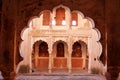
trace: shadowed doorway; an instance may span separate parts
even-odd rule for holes
[[[48,48],[48,44],[46,42],[39,40],[41,41],[36,41],[34,44],[33,48],[32,61],[32,67],[34,71],[37,70],[35,71],[42,70],[48,70],[49,56]]]

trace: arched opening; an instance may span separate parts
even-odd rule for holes
[[[71,15],[71,25],[74,26],[78,26],[78,13],[76,12],[72,12]]]
[[[79,41],[74,42],[74,44],[72,46],[72,56],[71,54],[72,60],[71,58],[72,68],[73,70],[77,69],[81,69],[79,70],[83,69],[86,70],[84,69],[88,69],[88,58],[87,45],[85,42],[79,40]]]
[[[39,46],[39,57],[48,57],[49,55],[48,50],[48,46],[46,42],[41,42]]]
[[[73,44],[72,51],[73,49],[72,53],[72,57],[82,57],[82,55],[81,44],[78,42],[76,42]]]
[[[53,50],[52,54],[53,58],[53,68],[54,70],[58,70],[61,69],[59,70],[64,69],[68,69],[68,64],[67,66],[68,62],[68,46],[66,42],[59,40],[60,41],[56,41],[53,45]]]
[[[65,9],[61,7],[57,9],[56,12],[56,25],[60,26],[63,25],[63,21],[65,20]]]
[[[43,70],[47,70],[48,68],[49,58],[48,60],[49,56],[48,47],[47,43],[41,40],[40,41],[36,41],[33,46],[32,59],[32,70],[34,71]]]
[[[57,57],[64,57],[64,44],[62,43],[58,43],[57,46]]]
[[[48,11],[43,11],[42,15],[43,13],[43,25],[45,26],[49,26],[50,24],[50,12]]]

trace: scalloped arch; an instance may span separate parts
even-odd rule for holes
[[[81,39],[80,41],[81,41],[86,44],[88,45],[88,48],[89,48],[88,50],[88,53],[93,54],[94,56],[92,56],[90,55],[91,58],[99,57],[98,58],[101,56],[102,53],[102,46],[101,43],[99,42],[100,38],[101,38],[100,31],[98,29],[95,28],[95,23],[94,22],[93,19],[90,18],[89,17],[85,17],[83,13],[77,10],[75,10],[71,12],[70,9],[68,7],[61,5],[55,7],[55,8],[53,8],[54,11],[56,9],[60,7],[63,7],[69,10],[69,12],[73,13],[72,12],[77,12],[80,15],[83,20],[88,20],[90,25],[90,28],[89,29],[92,34],[92,38],[91,38],[91,41],[90,44],[86,42],[88,42]],[[65,38],[58,37],[58,38],[52,40],[52,43],[53,43],[52,48],[54,44],[60,41],[64,42],[65,44],[67,44],[67,46],[70,45],[67,43],[67,39]],[[49,42],[47,42],[47,40],[43,38],[36,38],[33,40],[32,44],[31,43],[32,47],[33,47],[34,44],[37,42],[41,40],[47,43],[47,44],[49,44]],[[34,16],[29,19],[27,26],[29,26],[31,21],[36,18],[39,18],[43,11],[42,11],[38,14],[38,16]],[[22,40],[24,40],[24,41],[21,42],[21,46],[23,43],[25,41],[22,35],[24,35],[26,30],[28,30],[28,28],[24,28],[21,33],[21,38],[22,38]],[[74,42],[79,41],[79,39],[76,39],[76,40],[75,39],[73,43],[74,44]],[[90,64],[92,65],[94,63],[94,60],[93,63],[91,61]],[[44,11],[49,11],[49,10],[44,10]],[[21,55],[23,56],[22,52],[21,52]],[[50,11],[51,14],[52,16],[52,12]],[[78,30],[80,30],[79,28]],[[86,31],[88,30],[86,29]],[[91,48],[91,47],[93,47]],[[28,43],[27,43],[28,44]],[[90,47],[90,48],[89,47]],[[95,55],[94,54],[95,54]]]

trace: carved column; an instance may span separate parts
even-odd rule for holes
[[[31,35],[29,33],[29,29],[28,31],[28,58],[29,56],[28,60],[28,64],[30,68],[29,72],[31,73],[32,71],[32,51],[31,42],[32,44],[31,39]]]
[[[48,66],[49,71],[48,71],[50,73],[52,72],[52,56],[51,53],[49,53],[49,66]],[[50,51],[49,51],[50,52]]]
[[[88,51],[85,51],[87,52],[83,55],[82,59],[83,59],[83,64],[82,69],[88,69],[87,64],[88,66],[87,59]],[[84,37],[78,40],[81,40],[85,43],[81,46],[83,46],[87,48],[88,44],[88,38],[86,37]],[[86,47],[85,45],[86,43]],[[81,53],[83,54],[83,52]],[[86,48],[86,50],[87,50],[87,49]]]
[[[92,50],[91,47],[92,43],[91,45],[91,37],[88,37],[88,52],[89,58],[88,62],[89,60],[88,65],[88,72],[91,73],[91,55],[92,51],[90,50]]]
[[[71,55],[72,51],[69,51],[69,68],[68,66],[69,70],[69,72],[70,74],[72,69],[72,65],[71,58],[72,60]]]
[[[49,62],[48,69],[48,73],[51,73],[52,71],[52,43],[53,45],[52,41],[52,37],[49,37],[49,41],[50,40],[48,45],[49,49],[48,48],[49,54]]]
[[[68,60],[69,60],[68,63],[69,61],[68,68],[70,74],[72,69],[72,68],[71,64],[72,66],[71,59],[72,47],[71,37],[69,35],[68,42],[68,53],[69,51]]]
[[[37,44],[39,43],[35,44],[35,66],[37,69],[38,65],[38,60],[39,48],[39,44]]]

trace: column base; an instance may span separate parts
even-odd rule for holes
[[[71,73],[72,71],[73,70],[69,69],[68,72]]]
[[[52,72],[51,68],[50,70],[49,68],[48,73],[51,74]]]

